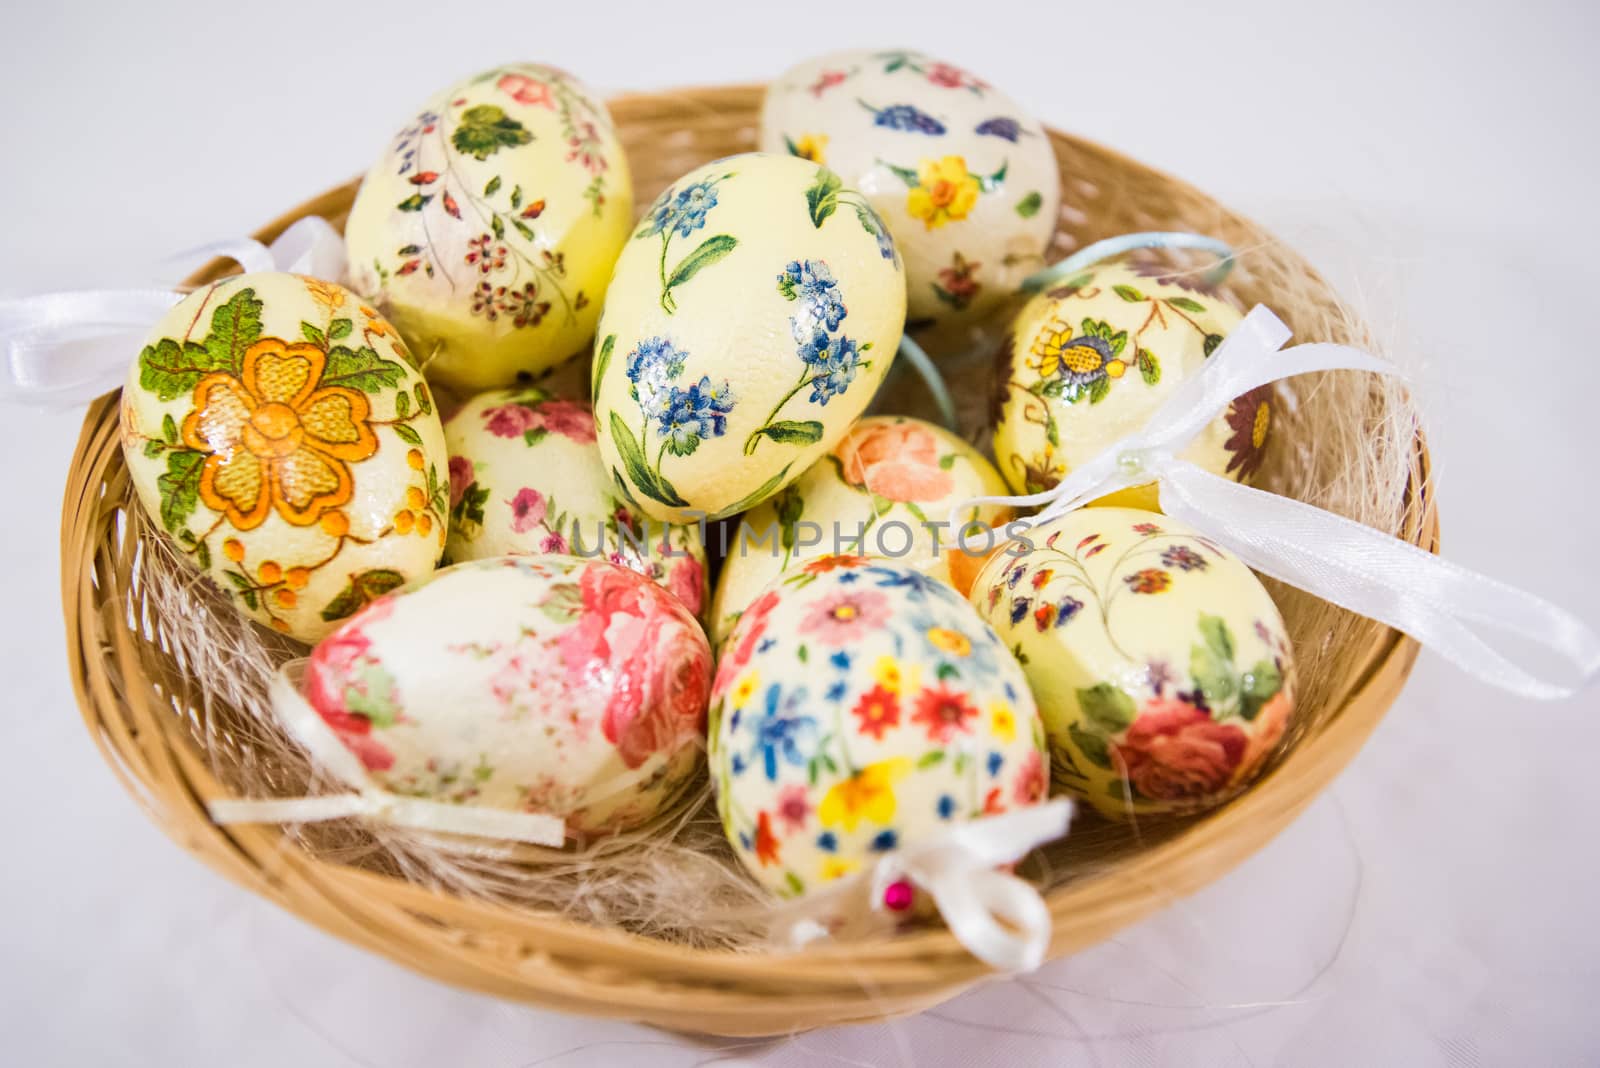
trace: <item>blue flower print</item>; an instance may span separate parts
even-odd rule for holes
[[[844,700],[849,691],[848,682],[841,680],[832,684],[825,692],[825,696],[829,701],[837,703]]]
[[[994,117],[981,122],[974,130],[975,134],[999,137],[1013,143],[1018,141],[1023,132],[1018,120],[1008,117]]]
[[[897,832],[891,829],[887,829],[874,836],[868,848],[874,852],[886,852],[894,850],[898,844]]]
[[[940,819],[949,820],[957,810],[957,804],[954,798],[949,794],[942,794],[937,801],[936,810]]]
[[[1019,624],[1026,616],[1031,604],[1031,599],[1027,597],[1015,597],[1011,603],[1010,616],[1010,622],[1014,625]]]
[[[831,853],[836,852],[838,845],[837,838],[834,832],[828,831],[820,834],[816,840],[817,847],[823,851]]]
[[[628,355],[625,369],[627,377],[632,384],[631,391],[647,419],[659,419],[666,413],[672,396],[671,383],[684,369],[687,353],[677,348],[666,337],[654,336],[638,343]]]
[[[1004,763],[1004,757],[1002,753],[998,751],[991,751],[988,757],[986,767],[988,773],[991,777],[997,775]]]
[[[780,759],[788,764],[803,767],[807,764],[817,736],[817,724],[814,718],[796,711],[806,698],[804,688],[793,691],[787,700],[783,700],[780,686],[768,686],[764,700],[765,714],[754,726],[756,738],[753,752],[760,755],[768,781],[776,781]]]
[[[830,663],[836,668],[842,671],[848,671],[851,665],[851,658],[849,652],[841,649],[830,656]]]
[[[801,303],[801,310],[795,320],[804,324],[791,327],[797,335],[808,332],[810,327],[822,323],[828,331],[836,331],[847,314],[834,274],[824,261],[790,261],[779,278],[779,290],[789,299],[798,299]]]
[[[665,406],[659,417],[658,430],[668,451],[676,456],[686,456],[693,452],[703,439],[721,437],[726,431],[726,418],[733,406],[731,388],[726,379],[720,387],[714,387],[708,375],[686,389],[673,387]]]
[[[661,306],[668,314],[676,313],[677,303],[672,291],[703,270],[722,260],[738,246],[738,240],[730,234],[718,234],[705,239],[679,261],[675,267],[669,267],[668,255],[673,237],[688,238],[706,227],[708,215],[718,204],[718,184],[735,176],[730,172],[718,176],[703,178],[676,190],[670,187],[659,196],[646,213],[644,224],[633,235],[637,239],[661,238],[662,244],[658,268]]]
[[[918,572],[908,569],[898,569],[874,565],[864,569],[878,580],[875,584],[878,588],[897,588],[906,589],[910,601],[920,602],[931,596],[943,600],[942,594],[947,591],[954,597],[959,597],[947,586]]]
[[[692,184],[679,192],[672,203],[673,222],[677,236],[688,237],[695,231],[704,227],[707,214],[718,203],[715,181],[703,180]]]
[[[848,389],[855,376],[860,363],[860,357],[856,342],[848,338],[838,338],[831,351],[825,350],[815,364],[816,372],[811,380],[812,390],[809,400],[824,407],[831,397],[844,394]]]
[[[915,132],[931,136],[942,136],[946,131],[946,126],[932,116],[909,104],[898,104],[879,109],[863,101],[858,101],[861,105],[874,114],[874,125],[904,132]]]

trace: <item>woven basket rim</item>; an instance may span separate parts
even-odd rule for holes
[[[737,1021],[743,1011],[734,983],[772,984],[774,968],[803,961],[814,974],[789,977],[826,997],[856,983],[851,974],[862,968],[895,988],[900,1012],[931,1004],[990,974],[943,926],[920,929],[882,941],[756,952],[692,947],[618,929],[597,928],[553,913],[456,898],[392,877],[318,858],[295,847],[282,848],[284,834],[277,826],[217,826],[205,814],[206,801],[227,795],[200,757],[176,715],[154,720],[162,738],[139,737],[128,722],[127,685],[113,680],[104,665],[115,656],[130,664],[127,629],[101,626],[107,600],[93,587],[94,561],[103,548],[104,524],[124,502],[99,491],[116,477],[122,460],[115,433],[119,391],[111,391],[90,406],[75,450],[63,508],[62,594],[73,686],[86,726],[119,779],[165,832],[224,874],[324,929],[428,974],[440,973],[372,915],[358,919],[335,903],[358,893],[419,918],[446,911],[475,932],[489,931],[566,956],[607,949],[650,976],[634,980],[614,1015],[668,1017],[683,983],[718,991],[717,1020]],[[1077,878],[1046,893],[1054,927],[1050,956],[1061,956],[1099,940],[1085,932],[1098,927],[1121,928],[1212,881],[1277,836],[1354,756],[1399,691],[1419,651],[1415,640],[1387,629],[1331,703],[1336,709],[1244,795],[1109,869]],[[1436,553],[1440,522],[1429,485],[1428,449],[1419,429],[1415,441],[1404,537]],[[664,101],[687,98],[746,107],[761,86],[729,85],[613,96],[608,103],[614,113],[660,108]],[[300,216],[339,214],[359,179],[312,198],[257,231],[257,238],[268,242]],[[187,817],[171,797],[151,798],[149,760],[179,764]],[[593,999],[618,998],[617,980],[597,984],[595,993],[572,993],[567,1007],[590,1013],[606,1011]],[[449,981],[510,996],[489,974],[456,970]],[[1097,145],[1094,151],[1199,196],[1189,185]],[[312,882],[328,899],[320,909],[287,892],[288,883]],[[188,280],[196,285],[228,272],[231,265],[216,260]],[[1143,896],[1109,892],[1113,885],[1160,888]],[[772,994],[758,991],[747,998],[770,1015]],[[1058,142],[1089,143],[1050,129]],[[791,1002],[798,1016],[808,1007],[802,995]],[[546,1004],[569,1000],[545,992]]]

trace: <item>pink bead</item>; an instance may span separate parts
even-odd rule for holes
[[[884,893],[884,903],[887,908],[893,911],[899,912],[908,910],[912,906],[915,893],[913,886],[907,881],[901,880],[893,883],[886,887]]]

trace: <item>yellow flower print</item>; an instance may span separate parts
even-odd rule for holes
[[[990,730],[992,735],[1001,742],[1010,743],[1016,738],[1016,725],[1015,714],[1008,703],[1001,701],[990,706]]]
[[[759,685],[759,677],[757,673],[751,672],[742,678],[735,687],[732,700],[733,708],[744,708]]]
[[[936,648],[955,656],[966,657],[971,651],[971,644],[969,639],[958,631],[948,628],[938,626],[929,629],[927,636],[929,642]]]
[[[964,219],[976,204],[980,189],[979,180],[969,172],[962,156],[946,156],[939,160],[922,160],[918,172],[918,185],[908,192],[907,210],[912,217],[922,220],[928,230],[940,228],[950,221]]]
[[[884,825],[892,821],[897,808],[893,784],[909,772],[911,765],[909,758],[899,757],[867,765],[832,787],[825,796],[818,810],[818,817],[824,827],[842,826],[848,831],[853,831],[864,817],[875,824]]]
[[[796,141],[790,143],[790,150],[792,155],[811,161],[820,165],[825,163],[825,150],[830,138],[825,134],[805,134]]]
[[[851,874],[859,868],[859,862],[853,859],[831,856],[825,856],[822,862],[819,875],[821,881],[828,882],[836,880]]]
[[[902,678],[899,664],[893,657],[886,655],[878,659],[874,668],[874,677],[876,682],[886,690],[897,695],[901,692]]]
[[[1076,334],[1072,326],[1060,318],[1054,318],[1045,325],[1031,346],[1028,366],[1038,372],[1041,378],[1049,379],[1059,375],[1074,383],[1084,383],[1102,375],[1114,379],[1122,377],[1127,368],[1126,363],[1116,356],[1113,345],[1104,338],[1094,334]]]
[[[302,280],[313,299],[324,307],[331,313],[337,311],[345,301],[346,291],[339,285],[311,277],[301,276]]]

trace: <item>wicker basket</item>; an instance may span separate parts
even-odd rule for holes
[[[206,800],[228,795],[195,740],[197,718],[205,716],[162,638],[140,579],[139,546],[118,519],[133,500],[119,445],[116,393],[91,406],[68,478],[62,529],[63,603],[74,686],[88,728],[130,791],[169,835],[224,875],[325,930],[447,983],[560,1010],[728,1035],[772,1034],[918,1012],[951,997],[989,973],[943,929],[923,930],[878,943],[775,954],[697,949],[435,892],[386,873],[314,857],[272,826],[217,826],[207,817]],[[1129,841],[1106,825],[1069,838],[1098,861],[1046,895],[1054,922],[1051,957],[1087,947],[1227,872],[1284,828],[1352,758],[1399,691],[1416,656],[1416,643],[1380,625],[1339,612],[1335,678],[1303,698],[1304,732],[1286,756],[1246,795],[1216,813]],[[1339,301],[1308,265],[1259,229],[1189,187],[1093,144],[1051,132],[1063,178],[1062,225],[1055,244],[1062,253],[1102,237],[1131,230],[1187,229],[1210,233],[1251,251],[1239,294],[1267,302],[1291,325],[1330,341],[1366,342],[1359,323],[1326,312]],[[748,85],[625,97],[611,103],[632,163],[641,205],[679,174],[707,160],[752,148],[762,89]],[[1427,484],[1427,454],[1420,437],[1414,443],[1399,537],[1435,550],[1439,526]],[[352,182],[304,204],[257,235],[268,241],[298,217],[316,213],[341,226],[357,186]],[[226,272],[219,262],[194,279],[199,283]]]

